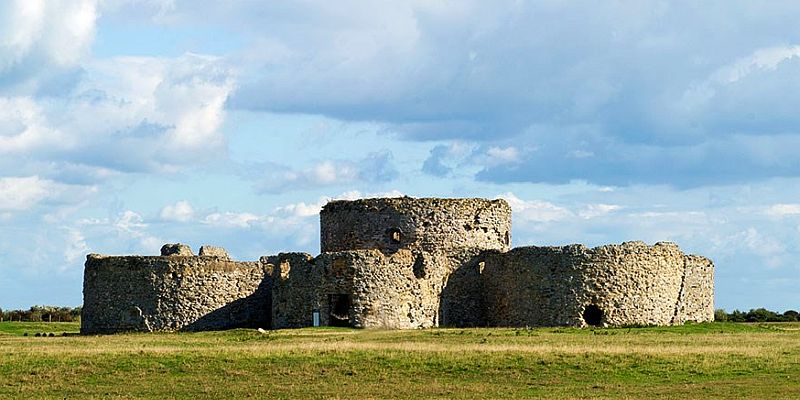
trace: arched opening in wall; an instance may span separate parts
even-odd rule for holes
[[[594,304],[586,305],[583,312],[583,319],[586,324],[592,326],[601,326],[604,315],[604,311]]]
[[[351,299],[349,294],[331,294],[328,299],[329,301],[329,326],[340,327],[350,327],[350,317]]]
[[[387,230],[386,233],[389,243],[396,244],[400,244],[402,241],[402,235],[403,237],[402,231],[398,228],[394,227]]]

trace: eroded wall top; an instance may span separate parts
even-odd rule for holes
[[[473,198],[461,199],[419,198],[402,197],[390,198],[365,199],[350,201],[332,201],[324,206],[320,214],[321,236],[321,252],[328,252],[367,249],[376,249],[390,253],[401,249],[433,251],[467,248],[508,251],[511,240],[511,210],[506,201]]]

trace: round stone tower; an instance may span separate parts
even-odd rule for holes
[[[321,251],[326,252],[366,249],[376,249],[390,253],[402,249],[433,252],[469,248],[474,249],[507,251],[510,245],[511,209],[505,200],[491,200],[474,198],[460,199],[422,198],[401,197],[388,198],[363,199],[351,201],[332,201],[325,205],[320,213]]]

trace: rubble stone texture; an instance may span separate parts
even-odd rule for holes
[[[430,252],[461,248],[508,250],[511,238],[511,210],[505,200],[466,199],[443,199],[433,198],[415,199],[404,197],[398,198],[366,199],[351,201],[332,201],[325,205],[320,213],[321,243],[322,253],[328,252],[367,249],[376,249],[388,252],[404,249]]]
[[[163,245],[160,252],[162,256],[192,256],[194,255],[189,245],[178,243],[174,244],[167,244]]]
[[[126,331],[198,331],[223,329],[235,327],[254,327],[269,326],[271,273],[266,266],[258,262],[234,262],[209,257],[187,256],[133,256],[113,257],[91,254],[87,258],[84,275],[84,299],[81,322],[81,333],[110,333]]]
[[[207,245],[200,246],[199,256],[214,257],[218,257],[224,259],[229,260],[230,258],[227,252],[224,248],[220,247]]]
[[[312,326],[316,314],[321,325],[404,329],[443,326],[567,326],[664,325],[713,320],[713,263],[705,257],[683,254],[675,244],[631,242],[590,249],[582,245],[510,248],[511,209],[504,200],[464,199],[419,199],[405,198],[332,201],[321,211],[321,254],[289,253],[261,257],[257,262],[232,262],[223,248],[201,246],[200,256],[192,256],[189,247],[170,248],[159,257],[88,255],[84,279],[84,309],[81,332],[90,333],[224,329],[241,326],[287,328]]]

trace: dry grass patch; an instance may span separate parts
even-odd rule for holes
[[[334,329],[314,329],[273,331],[263,334],[250,330],[170,334],[133,334],[105,336],[40,338],[0,335],[0,398],[162,398],[166,399],[211,398],[519,398],[539,397],[558,398],[800,398],[800,333],[791,325],[702,324],[682,327],[581,330],[575,329],[442,329],[411,331],[385,331]]]

